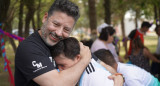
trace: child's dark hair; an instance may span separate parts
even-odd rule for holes
[[[94,52],[95,57],[96,56],[102,61],[107,64],[111,66],[113,66],[116,62],[113,55],[112,54],[109,50],[104,49],[100,49]]]
[[[77,56],[79,53],[80,55],[80,48],[79,41],[76,39],[72,37],[71,37],[64,39],[60,41],[55,45],[52,47],[51,48],[51,54],[54,59],[55,57],[61,55],[59,54],[64,54],[67,58],[72,59],[74,59],[76,55]]]
[[[55,0],[51,7],[50,8],[48,12],[48,16],[50,17],[55,11],[58,11],[63,12],[70,16],[74,18],[75,21],[77,21],[80,16],[79,11],[79,9],[77,5],[68,0]]]

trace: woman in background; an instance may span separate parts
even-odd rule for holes
[[[117,55],[115,47],[112,43],[114,38],[113,37],[114,33],[115,35],[115,29],[112,28],[114,27],[108,26],[105,27],[100,31],[100,35],[93,43],[91,47],[91,52],[93,53],[98,50],[101,49],[106,49],[111,51],[111,52],[114,56],[116,61],[119,62],[119,56]]]
[[[138,37],[140,36],[136,37],[137,38],[133,39],[132,44],[132,52],[130,56],[129,57],[130,60],[132,64],[136,65],[144,69],[149,72],[150,72],[150,67],[149,60],[151,60],[155,62],[160,63],[160,60],[159,60],[151,54],[148,48],[144,46],[140,38]]]

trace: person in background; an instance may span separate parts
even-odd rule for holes
[[[15,85],[18,86],[75,86],[79,79],[81,75],[89,63],[91,58],[91,54],[89,48],[80,43],[80,52],[81,58],[78,63],[71,67],[63,71],[58,72],[55,65],[54,66],[54,62],[52,59],[51,54],[49,49],[50,47],[55,45],[56,44],[61,40],[68,37],[72,31],[74,26],[80,15],[79,14],[79,10],[78,6],[68,0],[55,0],[54,2],[47,13],[45,13],[44,18],[43,16],[42,23],[43,23],[41,29],[37,31],[28,37],[23,41],[20,44],[17,49],[15,57]]]
[[[99,39],[98,37],[93,43],[91,47],[91,52],[93,53],[98,50],[101,49],[107,49],[111,51],[114,56],[116,61],[119,62],[117,61],[122,61],[122,60],[117,54],[115,47],[112,42],[113,42],[113,36],[115,33],[115,29],[114,31],[113,27],[109,26],[105,25],[107,26],[103,26],[105,27],[101,29],[101,32],[99,28],[98,30],[100,31]]]
[[[132,51],[130,57],[129,55],[129,59],[131,63],[132,64],[136,65],[144,69],[149,72],[150,72],[150,67],[149,60],[151,60],[155,62],[160,63],[160,60],[159,60],[150,53],[149,49],[144,46],[139,36],[135,38],[132,40]]]
[[[141,23],[141,28],[140,29],[136,29],[132,30],[128,36],[129,37],[125,37],[124,40],[123,44],[124,42],[125,51],[126,55],[125,53],[125,59],[128,59],[128,56],[131,54],[132,50],[132,40],[137,37],[139,36],[143,44],[144,44],[144,36],[147,31],[148,31],[151,26],[151,24],[149,22],[145,21],[143,21],[142,25]],[[128,51],[127,49],[127,41],[130,40],[129,49]]]
[[[160,25],[157,25],[155,29],[155,31],[158,37],[158,40],[157,47],[156,51],[154,55],[156,58],[160,60]],[[160,82],[160,64],[156,62],[152,62],[151,69],[151,73],[157,77],[158,77],[158,78]]]
[[[114,57],[110,51],[105,49],[101,49],[93,53],[100,59],[100,60],[114,68],[117,72],[122,74],[124,77],[124,86],[160,86],[160,83],[157,78],[156,78],[148,72],[141,68],[131,64],[126,64],[118,62],[118,64],[115,60]]]

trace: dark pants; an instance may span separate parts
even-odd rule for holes
[[[159,80],[160,82],[160,64],[155,62],[152,62],[151,69],[151,73],[154,75],[158,75],[158,77],[157,77]],[[160,60],[160,55],[154,55],[156,58]]]

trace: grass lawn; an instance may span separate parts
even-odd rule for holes
[[[2,69],[4,69],[4,59],[2,58],[0,58],[0,86],[10,86],[8,79],[9,75],[8,77],[8,72],[6,72]],[[155,36],[145,36],[145,46],[147,46],[150,50],[153,54],[154,53],[156,49],[157,41],[157,37]],[[11,43],[6,42],[6,47],[5,45],[6,48],[7,56],[11,63],[10,65],[12,69],[13,75],[14,73],[14,58],[15,58],[13,50],[10,44]],[[120,43],[121,47],[120,52],[120,56],[123,57],[125,53],[124,50],[125,49],[121,46],[123,45],[121,41]],[[16,43],[17,44],[18,44],[17,40]]]

